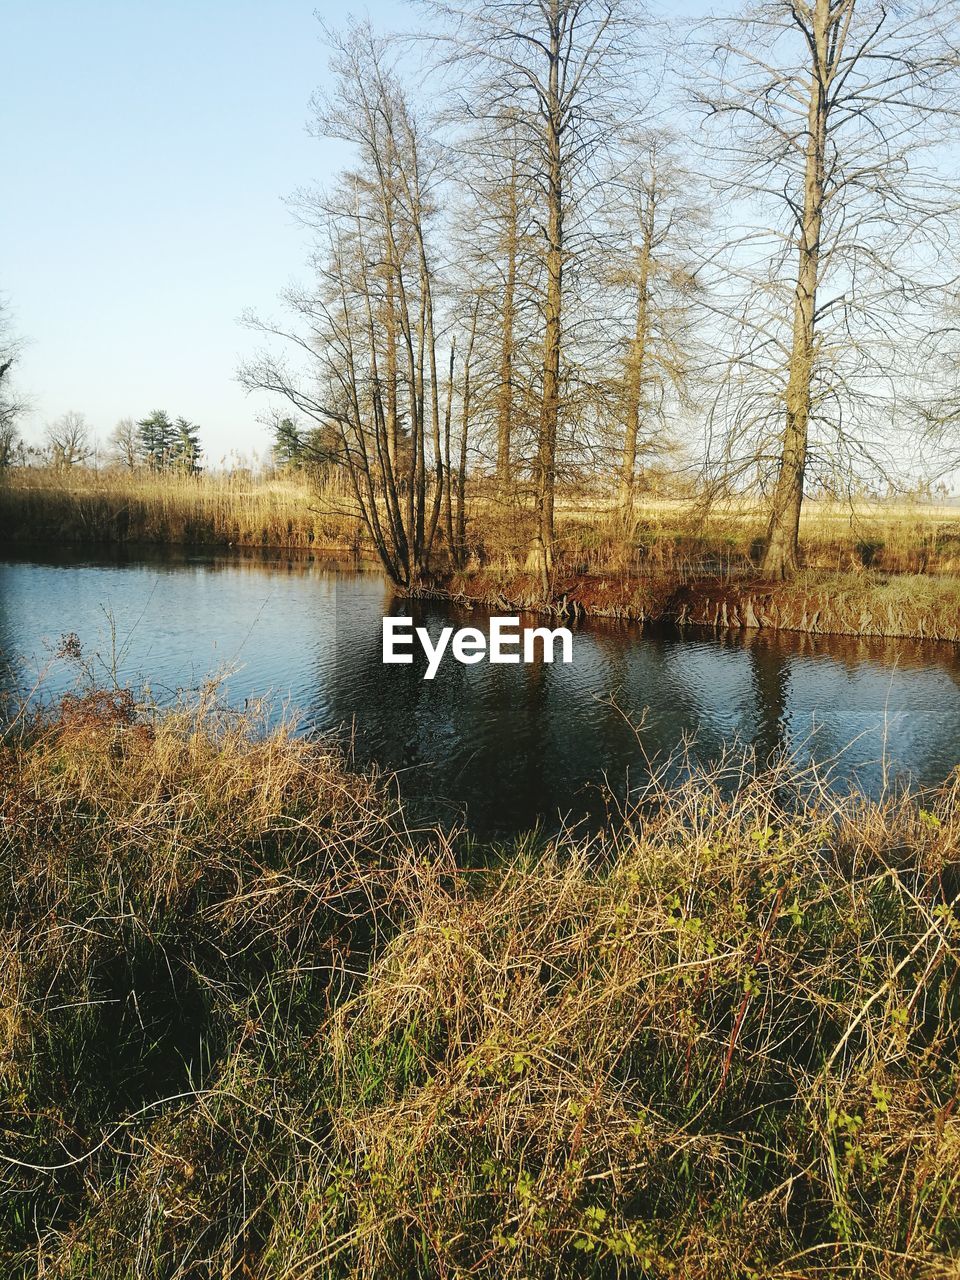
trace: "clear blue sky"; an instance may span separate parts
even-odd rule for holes
[[[237,363],[256,343],[235,321],[243,308],[274,312],[277,292],[301,272],[305,241],[282,202],[297,186],[327,178],[336,163],[334,148],[307,135],[308,97],[327,77],[326,56],[315,12],[336,23],[347,9],[328,0],[189,0],[25,0],[4,5],[0,118],[3,141],[3,198],[0,202],[0,289],[10,303],[17,331],[28,340],[17,383],[35,406],[23,427],[28,440],[39,437],[44,423],[71,408],[84,413],[102,438],[120,417],[163,407],[199,422],[210,459],[266,447],[267,435],[256,419],[266,402],[245,394],[234,380]],[[411,12],[398,0],[372,0],[360,10],[388,30],[408,25]]]

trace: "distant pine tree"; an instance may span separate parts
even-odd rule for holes
[[[145,461],[152,470],[166,470],[170,465],[178,432],[165,410],[154,410],[150,415],[137,423],[140,446]]]
[[[305,445],[303,435],[296,422],[290,418],[281,418],[274,427],[274,440],[272,448],[274,464],[278,469],[299,469],[303,466]]]
[[[202,450],[199,441],[199,427],[182,416],[173,421],[165,410],[156,410],[137,423],[137,435],[140,453],[148,466],[155,471],[177,470],[192,474],[198,473],[201,469]]]
[[[199,427],[181,416],[177,418],[174,427],[174,437],[171,455],[171,465],[176,469],[191,474],[198,474],[201,469],[201,456],[202,452],[198,437]]]

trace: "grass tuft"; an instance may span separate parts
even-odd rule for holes
[[[214,696],[163,714],[122,693],[80,695],[25,726],[4,747],[0,841],[0,1249],[4,1274],[51,1277],[551,1277],[951,1277],[960,1259],[960,914],[957,910],[960,778],[927,797],[838,797],[785,764],[758,772],[733,759],[670,790],[654,779],[601,834],[461,867],[456,834],[409,830],[387,784],[351,773],[337,753],[218,707]]]

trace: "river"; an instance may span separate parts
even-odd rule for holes
[[[451,821],[463,815],[481,836],[510,835],[534,826],[596,819],[614,796],[684,750],[694,762],[714,762],[726,750],[753,749],[761,759],[782,750],[829,764],[835,787],[857,786],[876,796],[886,783],[935,784],[960,762],[960,655],[957,645],[755,632],[722,634],[593,622],[575,627],[572,664],[465,665],[445,660],[434,681],[423,680],[424,659],[408,667],[381,663],[382,615],[410,613],[435,636],[442,626],[485,626],[484,611],[437,603],[396,600],[379,574],[361,566],[279,553],[216,555],[175,552],[136,556],[62,555],[0,561],[0,677],[7,692],[26,693],[41,674],[44,697],[74,686],[76,671],[54,654],[64,633],[76,633],[89,660],[135,686],[147,681],[156,699],[166,701],[220,673],[223,696],[233,704],[266,697],[271,717],[296,716],[301,732],[335,732],[347,740],[356,759],[395,771],[412,812]]]

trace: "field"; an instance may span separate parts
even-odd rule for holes
[[[932,795],[871,801],[829,796],[814,775],[732,761],[672,792],[650,783],[600,835],[480,849],[461,831],[409,830],[387,779],[357,776],[333,750],[220,709],[213,689],[197,704],[162,713],[121,690],[89,690],[16,725],[2,745],[0,836],[0,1255],[4,1275],[69,1278],[173,1277],[682,1277],[686,1280],[955,1277],[960,1256],[960,919],[960,777]]]
[[[346,500],[339,490],[329,489],[320,503],[308,485],[289,481],[258,481],[242,472],[203,475],[107,472],[76,467],[60,473],[51,468],[12,468],[0,483],[0,531],[15,545],[99,545],[150,544],[307,548],[315,546],[357,547],[359,535],[356,520],[336,514]]]
[[[184,475],[154,473],[29,467],[11,469],[0,484],[0,533],[16,545],[173,544],[369,550],[342,477],[315,486],[296,476],[265,478],[239,472]],[[764,529],[763,511],[753,502],[714,504],[707,512],[695,496],[649,496],[638,501],[633,522],[627,530],[607,499],[593,494],[565,492],[558,497],[558,540],[562,571],[694,575],[704,571],[737,575],[754,571],[755,545]],[[804,561],[809,568],[834,572],[867,568],[893,573],[960,573],[960,504],[857,501],[849,504],[807,501],[800,534]],[[531,516],[522,506],[501,504],[488,483],[478,480],[469,512],[469,541],[475,565],[511,573],[523,566],[530,544]]]

